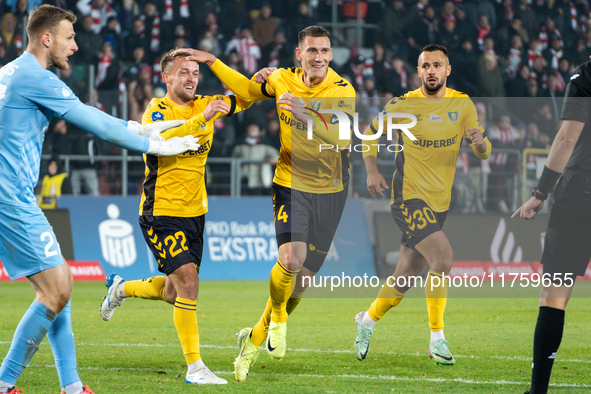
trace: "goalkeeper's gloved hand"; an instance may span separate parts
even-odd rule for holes
[[[135,133],[157,141],[161,141],[165,140],[159,134],[171,128],[179,127],[186,122],[183,120],[171,120],[169,121],[162,121],[154,123],[149,124],[144,126],[137,122],[133,121],[128,121],[127,128]]]
[[[160,141],[152,139],[149,139],[149,145],[147,154],[159,156],[175,156],[190,150],[196,151],[200,146],[196,137],[190,135],[182,137],[174,137],[164,141]]]

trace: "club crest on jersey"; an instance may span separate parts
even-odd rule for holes
[[[430,113],[429,116],[428,120],[432,122],[442,123],[442,117],[433,113]],[[449,116],[449,113],[448,114]]]
[[[311,102],[311,106],[314,111],[319,111],[321,107],[321,103],[320,101],[312,100]]]
[[[160,120],[164,120],[164,115],[160,112],[153,112],[151,116],[153,122],[160,121]]]
[[[459,118],[459,111],[448,111],[447,113],[448,117],[452,123],[456,123]]]
[[[206,123],[204,123],[200,126],[202,130],[205,130],[206,128]]]

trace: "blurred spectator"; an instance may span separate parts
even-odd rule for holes
[[[448,50],[449,54],[452,54],[460,48],[461,44],[461,38],[459,34],[455,31],[456,25],[455,19],[448,18],[443,21],[443,28],[438,35],[438,43],[445,46]],[[454,4],[450,2],[445,2],[448,3]]]
[[[47,174],[42,178],[38,202],[39,207],[43,209],[57,209],[57,200],[62,194],[62,188],[64,188],[64,194],[68,192],[69,187],[66,187],[65,180],[68,175],[67,173],[61,171],[59,164],[59,159],[53,158],[49,160],[47,168]]]
[[[510,153],[494,153],[490,156],[490,164],[491,172],[489,176],[489,189],[488,198],[489,208],[493,210],[497,210],[503,213],[509,213],[513,198],[514,166],[515,160],[514,156],[509,160]],[[516,142],[519,138],[517,131],[513,125],[512,127],[510,117],[503,115],[499,118],[498,124],[492,126],[486,131],[493,148],[493,152],[495,148],[506,149],[513,149],[517,147]]]
[[[365,57],[361,55],[353,55],[353,51],[349,63],[349,70],[354,79],[354,87],[357,89],[363,89],[364,78],[363,73],[365,66]]]
[[[237,33],[228,43],[224,52],[227,57],[232,51],[237,52],[243,68],[249,77],[253,75],[258,69],[258,61],[261,57],[261,53],[260,48],[253,38],[250,29],[244,27],[239,33],[237,28]]]
[[[544,18],[545,20],[544,24],[541,28],[539,33],[538,38],[540,42],[540,49],[543,51],[549,47],[549,43],[551,43],[554,38],[558,38],[561,42],[561,46],[563,46],[562,39],[562,35],[555,25],[554,19],[549,15]]]
[[[500,67],[496,56],[491,54],[484,54],[477,60],[478,76],[478,84],[480,89],[485,96],[492,97],[505,97],[506,93],[504,88],[502,72],[502,67]]]
[[[550,69],[554,71],[559,68],[559,61],[563,56],[563,46],[562,42],[560,38],[555,36],[551,42],[550,48],[542,52]]]
[[[460,37],[460,41],[464,42],[467,40],[471,41],[473,45],[476,43],[477,31],[475,25],[467,20],[466,13],[463,4],[460,3],[455,9],[454,15],[456,22],[456,26],[455,30]]]
[[[574,64],[579,65],[589,60],[589,56],[591,56],[591,44],[589,44],[582,38],[578,38],[576,46],[576,50],[572,54],[567,54]]]
[[[542,52],[540,48],[540,42],[538,38],[533,38],[529,43],[528,56],[527,63],[530,69],[533,69],[536,58],[541,57],[542,57]]]
[[[275,37],[272,45],[268,45],[263,52],[262,58],[263,60],[263,66],[265,63],[269,67],[293,67],[294,63],[294,49],[288,44],[284,31],[280,29],[275,32]]]
[[[95,83],[95,87],[101,90],[117,90],[119,83],[119,77],[122,72],[122,66],[120,61],[115,54],[109,42],[104,42],[101,47],[101,51],[97,68]]]
[[[495,33],[494,29],[497,25],[496,14],[494,7],[491,1],[487,0],[476,0],[472,1],[463,3],[465,12],[466,12],[468,21],[473,25],[480,24],[482,23],[482,16],[485,15],[487,23],[492,29],[491,33]]]
[[[9,10],[9,12],[16,14],[28,15],[31,12],[38,6],[47,2],[39,0],[5,0],[5,8]]]
[[[566,58],[562,58],[559,62],[559,68],[557,76],[560,76],[561,86],[563,85],[562,91],[564,90],[570,79],[572,75],[571,65],[568,59]],[[561,90],[560,87],[559,90]]]
[[[144,32],[146,39],[146,56],[149,61],[153,61],[160,53],[161,44],[160,41],[160,24],[161,22],[159,13],[155,3],[151,0],[145,1],[143,12],[139,17],[143,23]]]
[[[251,163],[242,165],[242,182],[247,188],[242,190],[242,194],[254,196],[259,195],[270,195],[273,176],[273,166],[276,165],[276,160],[279,154],[277,150],[261,141],[262,134],[260,128],[257,124],[249,124],[247,128],[245,141],[235,147],[232,153],[232,157],[241,159],[262,161],[264,163]]]
[[[493,48],[486,48],[485,45],[485,38],[490,36],[492,39],[492,27],[487,16],[483,14],[479,16],[478,22],[476,26],[478,32],[477,39],[477,43],[479,48],[482,52],[486,52],[487,49],[490,51]]]
[[[221,20],[221,30],[225,37],[231,37],[239,25],[241,28],[245,26],[247,22],[247,17],[246,0],[229,0],[223,3],[221,14],[225,16]]]
[[[470,210],[471,212],[484,213],[486,212],[486,192],[488,188],[488,176],[490,172],[490,164],[489,160],[481,160],[472,154],[468,154],[469,174],[473,188],[473,206]],[[487,114],[486,106],[481,102],[476,102],[475,105],[479,123],[486,131],[488,127]]]
[[[21,33],[15,30],[17,21],[15,15],[11,13],[5,13],[0,21],[0,42],[4,45],[6,53],[3,57],[4,64],[5,64],[15,59],[21,55],[23,51],[23,39]]]
[[[266,141],[269,145],[273,147],[279,151],[281,146],[280,135],[280,126],[279,122],[275,117],[268,122],[267,126],[267,130]]]
[[[114,53],[118,59],[123,59],[124,53],[124,48],[122,43],[121,34],[121,28],[119,22],[116,17],[109,17],[108,21],[106,26],[102,29],[101,34],[103,42],[108,42],[111,46]]]
[[[391,63],[391,67],[386,76],[386,87],[387,91],[391,92],[395,96],[400,96],[408,91],[408,81],[409,73],[405,67],[405,63],[401,55],[397,55],[393,57]]]
[[[479,96],[483,95],[476,89],[477,80],[478,76],[476,66],[476,61],[478,57],[478,54],[474,47],[473,42],[470,38],[466,38],[462,43],[460,48],[450,56],[450,64],[453,64],[453,71],[449,78],[450,82],[454,83],[456,89],[461,91],[471,96]]]
[[[562,101],[563,95],[558,90],[558,78],[555,74],[551,74],[548,78],[548,87],[545,93],[548,98],[549,104],[553,114],[553,119],[560,119],[560,112],[562,109]]]
[[[145,35],[145,31],[144,22],[141,18],[136,18],[133,22],[132,28],[130,34],[126,37],[124,41],[125,49],[125,60],[129,61],[136,57],[135,56],[134,52],[136,48],[141,47],[144,49],[144,57],[145,55],[145,51],[147,48],[147,43]]]
[[[379,91],[382,92],[387,89],[386,82],[387,78],[387,74],[392,67],[385,57],[385,51],[383,45],[377,41],[374,45],[374,56],[366,58],[364,69],[364,76],[373,78]]]
[[[271,17],[272,10],[269,3],[265,3],[260,10],[259,17],[251,21],[252,32],[252,36],[259,46],[259,47],[263,49],[274,41],[274,35],[279,26],[278,21],[274,18]]]
[[[286,38],[290,44],[294,46],[297,45],[297,38],[300,31],[309,26],[316,25],[317,23],[316,18],[312,17],[310,13],[310,9],[308,3],[304,1],[300,1],[298,5],[296,15],[292,18],[290,18],[290,24],[291,28],[285,33],[288,35]]]
[[[516,34],[511,37],[511,42],[509,50],[507,56],[507,66],[505,71],[509,79],[512,80],[516,77],[517,73],[521,66],[525,63],[526,55],[524,51],[523,44],[520,36]]]
[[[529,36],[525,28],[523,28],[521,19],[515,16],[511,22],[500,28],[496,36],[499,41],[503,43],[508,43],[513,36],[518,35],[521,39],[522,43],[528,43],[530,40]],[[507,49],[500,51],[504,53]]]
[[[526,90],[526,85],[530,79],[530,71],[529,67],[525,64],[521,64],[518,71],[516,76],[513,80],[507,81],[506,86],[506,93],[508,97],[525,97],[527,93]]]
[[[547,87],[547,80],[548,74],[546,66],[546,62],[545,58],[540,56],[535,58],[533,63],[533,67],[531,77],[538,85],[538,91],[543,92]]]
[[[133,55],[132,60],[125,63],[125,69],[123,74],[123,78],[128,82],[135,80],[137,80],[141,66],[145,64],[145,51],[144,47],[140,46],[133,49]]]
[[[150,100],[154,97],[151,83],[152,73],[151,67],[145,64],[141,64],[139,67],[139,71],[137,79],[130,82],[127,87],[129,112],[129,119],[141,123],[142,121],[142,116]]]
[[[377,41],[383,44],[387,48],[392,50],[396,53],[400,52],[405,40],[405,30],[408,22],[407,18],[408,12],[402,0],[394,0],[389,3],[384,12],[381,20],[378,26],[378,30]]]
[[[538,19],[534,11],[530,7],[527,0],[516,0],[516,4],[513,5],[513,10],[515,14],[515,18],[519,18],[522,22],[522,26],[527,32],[529,38],[537,37],[539,29]]]
[[[409,47],[408,59],[417,59],[421,52],[424,46],[435,41],[439,30],[438,23],[435,17],[436,15],[433,7],[427,6],[424,10],[424,15],[415,23],[408,26],[408,36],[407,43]]]
[[[82,18],[81,24],[81,29],[77,29],[76,37],[75,37],[78,47],[78,51],[73,56],[74,60],[86,65],[95,64],[98,62],[100,49],[102,42],[101,36],[93,31],[92,26],[92,17],[89,15]]]
[[[117,17],[116,13],[109,2],[105,0],[78,0],[77,7],[80,12],[83,16],[90,16],[92,19],[92,24],[91,28],[94,33],[99,34],[106,25],[109,17]]]
[[[381,106],[380,97],[375,85],[375,81],[371,78],[365,78],[364,81],[363,87],[357,91],[357,96],[362,107],[366,109],[375,108],[379,109]],[[361,113],[361,108],[357,110]]]
[[[531,121],[537,124],[539,128],[541,133],[549,136],[551,141],[554,139],[556,131],[555,128],[557,120],[554,116],[551,107],[550,103],[543,99],[536,100],[537,105],[534,112],[531,118]]]
[[[197,19],[206,14],[202,8],[200,15],[191,15],[190,4],[190,0],[160,0],[164,7],[160,9],[161,13],[162,27],[162,36],[163,42],[172,42],[178,35],[175,28],[180,25],[189,26],[193,23],[201,26],[203,19]]]

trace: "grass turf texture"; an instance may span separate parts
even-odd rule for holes
[[[538,299],[449,299],[446,312],[446,335],[457,361],[453,367],[438,367],[427,355],[429,336],[425,299],[409,298],[388,313],[376,326],[367,360],[358,362],[351,351],[355,335],[354,315],[370,306],[372,299],[303,299],[288,323],[288,353],[282,361],[272,360],[263,349],[246,382],[238,384],[234,381],[232,363],[237,355],[236,333],[243,327],[252,326],[260,316],[268,296],[268,281],[201,281],[198,313],[202,358],[209,368],[230,383],[225,386],[191,386],[184,383],[186,367],[172,318],[173,307],[160,301],[129,299],[117,309],[111,322],[102,322],[98,309],[106,290],[102,283],[74,283],[72,313],[80,376],[97,393],[211,393],[313,392],[328,393],[354,392],[435,393],[523,393],[529,386],[533,332],[538,310]],[[591,393],[589,324],[588,323],[589,299],[572,299],[567,309],[565,333],[553,370],[551,393]],[[2,316],[0,323],[0,354],[6,355],[15,327],[35,295],[27,283],[1,284]],[[26,394],[59,393],[59,383],[48,341],[44,340],[39,350],[17,384]],[[576,287],[591,287],[583,282]]]

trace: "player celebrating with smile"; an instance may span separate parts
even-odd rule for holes
[[[333,108],[345,111],[352,119],[355,109],[355,92],[352,86],[329,67],[329,62],[333,59],[329,31],[319,26],[310,26],[299,32],[296,56],[301,63],[301,68],[279,69],[269,75],[268,81],[261,84],[253,82],[225,65],[211,54],[191,49],[191,59],[207,63],[224,84],[244,100],[261,100],[278,97],[277,110],[281,125],[281,147],[273,184],[273,198],[276,236],[279,248],[279,258],[270,274],[270,295],[265,310],[257,324],[252,328],[244,328],[239,334],[240,352],[235,362],[235,377],[237,381],[245,381],[250,367],[255,363],[261,345],[266,341],[266,348],[272,358],[282,359],[286,351],[286,335],[288,315],[296,308],[305,289],[301,277],[311,277],[319,271],[330,247],[345,205],[349,175],[348,150],[344,148],[350,145],[350,134],[346,140],[339,140],[339,124],[329,116],[321,118],[317,115],[312,119],[311,114],[320,110]],[[319,145],[326,142],[340,146],[340,150],[319,150]],[[306,139],[308,120],[313,126],[313,139]],[[305,108],[302,102],[310,104],[314,111]]]
[[[478,122],[475,106],[467,95],[446,87],[446,81],[451,71],[446,47],[432,44],[425,47],[419,57],[417,71],[422,81],[421,87],[389,102],[385,107],[383,120],[386,124],[386,113],[413,113],[418,119],[416,126],[410,129],[416,140],[399,131],[396,143],[403,147],[396,155],[396,168],[392,181],[391,210],[395,221],[403,232],[400,249],[400,257],[394,273],[388,280],[367,312],[356,314],[357,335],[354,345],[354,353],[358,360],[364,360],[368,353],[373,327],[389,309],[398,305],[411,285],[408,279],[419,274],[426,263],[430,266],[425,288],[431,338],[428,353],[438,364],[453,365],[455,361],[450,351],[443,332],[443,316],[447,299],[447,290],[442,276],[450,273],[453,257],[452,249],[442,229],[451,200],[451,191],[456,169],[456,163],[463,137],[470,139],[473,153],[482,160],[490,156],[491,145]],[[371,150],[363,154],[367,172],[367,186],[370,193],[382,196],[388,185],[377,169],[376,162],[377,149],[374,144]],[[365,134],[376,134],[379,126],[379,118],[375,118],[365,131]],[[406,279],[397,281],[400,276]],[[398,283],[407,285],[402,288]],[[434,276],[440,280],[433,281]]]
[[[163,159],[145,154],[146,173],[140,205],[139,220],[145,240],[157,261],[159,268],[167,277],[155,276],[144,280],[124,281],[120,276],[113,274],[107,280],[108,293],[101,305],[102,320],[110,320],[116,307],[122,304],[126,297],[131,297],[165,301],[174,305],[173,320],[178,333],[188,367],[185,382],[193,384],[227,384],[226,380],[219,378],[208,369],[201,359],[196,309],[199,284],[199,271],[203,250],[203,232],[208,203],[205,184],[205,166],[213,138],[215,119],[244,110],[252,105],[234,96],[220,96],[208,97],[195,95],[199,77],[199,66],[197,62],[186,59],[188,53],[180,51],[171,51],[161,59],[162,77],[167,86],[167,95],[161,99],[153,99],[142,117],[143,125],[166,120],[188,120],[183,126],[174,130],[175,135],[190,134],[200,139],[201,147],[197,151],[171,158]]]

